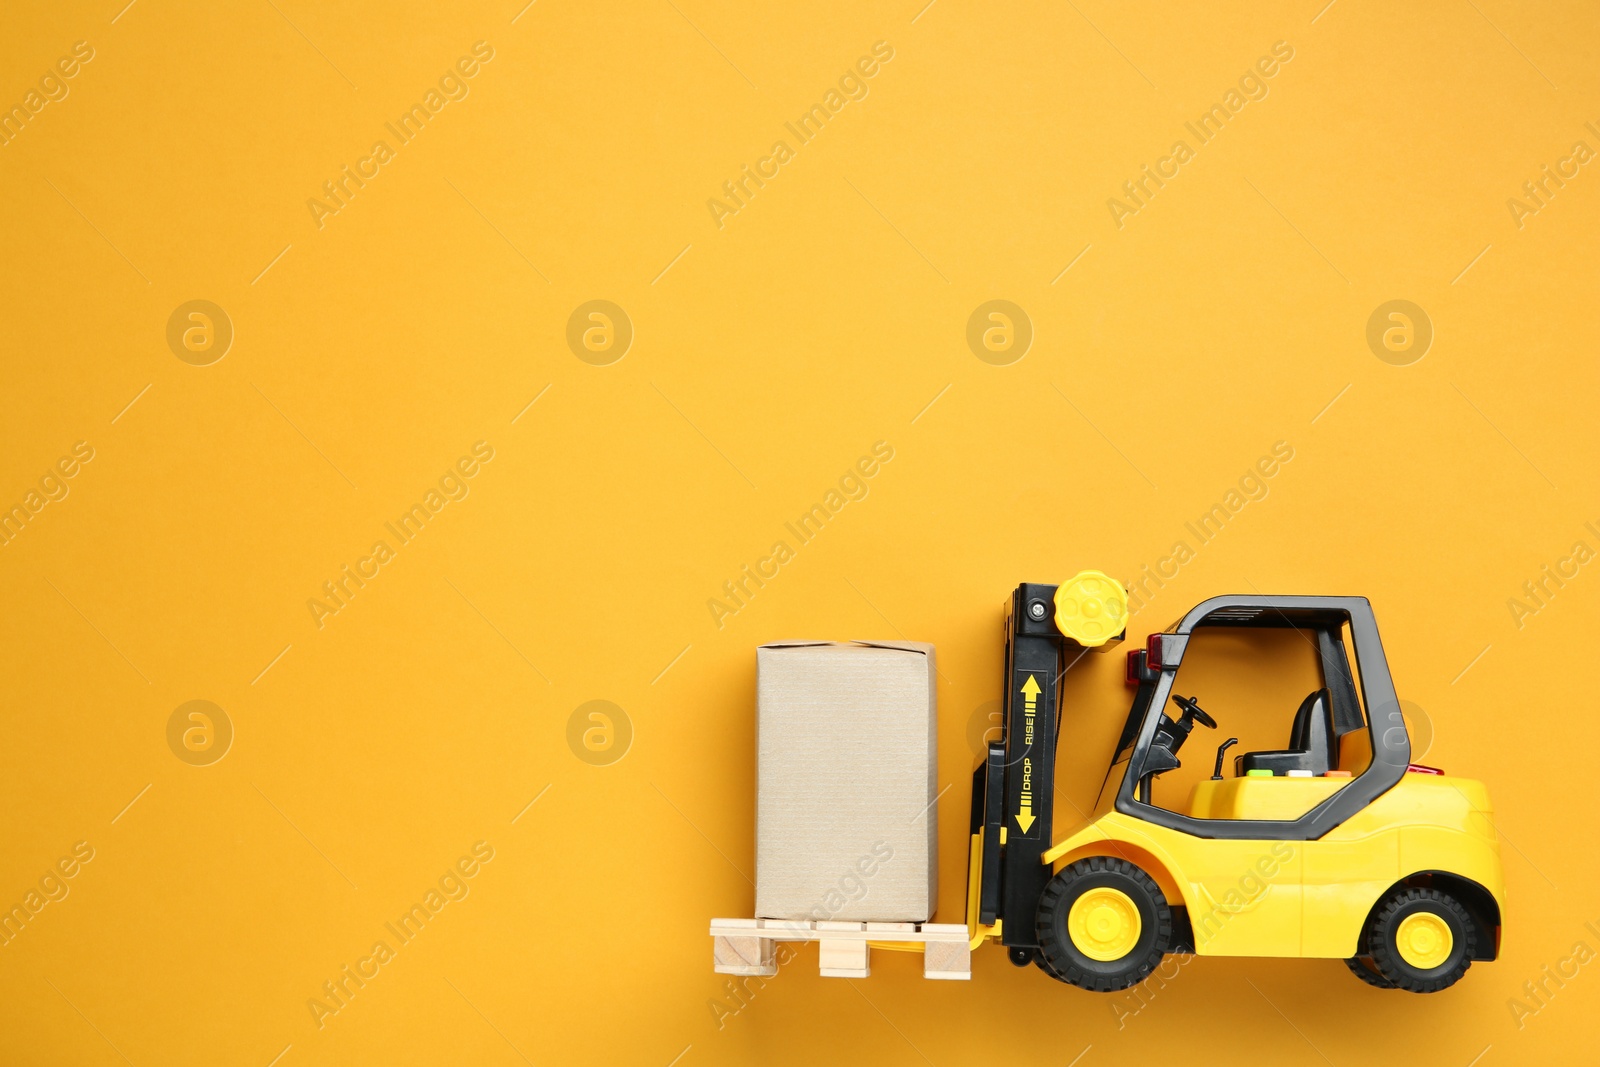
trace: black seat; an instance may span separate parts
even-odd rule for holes
[[[1245,753],[1236,757],[1235,772],[1239,777],[1251,770],[1270,770],[1276,775],[1283,775],[1291,770],[1308,771],[1317,777],[1331,770],[1334,747],[1334,730],[1331,695],[1328,689],[1322,688],[1309,694],[1299,707],[1294,717],[1288,749],[1279,751],[1262,751]]]

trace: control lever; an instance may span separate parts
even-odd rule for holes
[[[1238,737],[1231,737],[1218,746],[1214,769],[1211,780],[1218,781],[1223,779],[1222,770],[1224,755],[1228,749],[1238,743]]]

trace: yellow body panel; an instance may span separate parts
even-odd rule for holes
[[[1173,903],[1187,906],[1199,955],[1346,957],[1356,954],[1359,933],[1376,901],[1402,878],[1425,871],[1439,871],[1465,878],[1485,888],[1504,913],[1504,884],[1488,793],[1479,781],[1408,772],[1397,785],[1326,836],[1314,841],[1233,840],[1201,838],[1113,811],[1103,815],[1054,846],[1042,858],[1057,870],[1090,855],[1118,856],[1139,864],[1154,878]],[[1236,818],[1293,818],[1352,780],[1348,779],[1275,777],[1200,783],[1191,804],[1208,811],[1234,811]]]
[[[1288,778],[1280,777],[1244,777],[1196,782],[1188,807],[1188,814],[1197,818],[1219,819],[1290,820],[1298,818],[1351,782],[1353,778],[1343,777]]]

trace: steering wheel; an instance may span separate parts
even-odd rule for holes
[[[1173,700],[1182,710],[1182,719],[1196,722],[1210,729],[1216,729],[1218,724],[1208,713],[1201,708],[1196,699],[1173,694]]]

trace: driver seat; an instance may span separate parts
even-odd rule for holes
[[[1334,748],[1334,728],[1330,690],[1324,687],[1309,694],[1299,707],[1294,717],[1287,750],[1249,752],[1236,757],[1235,776],[1243,777],[1249,770],[1270,770],[1279,777],[1291,770],[1309,771],[1313,776],[1321,776],[1332,768]]]

